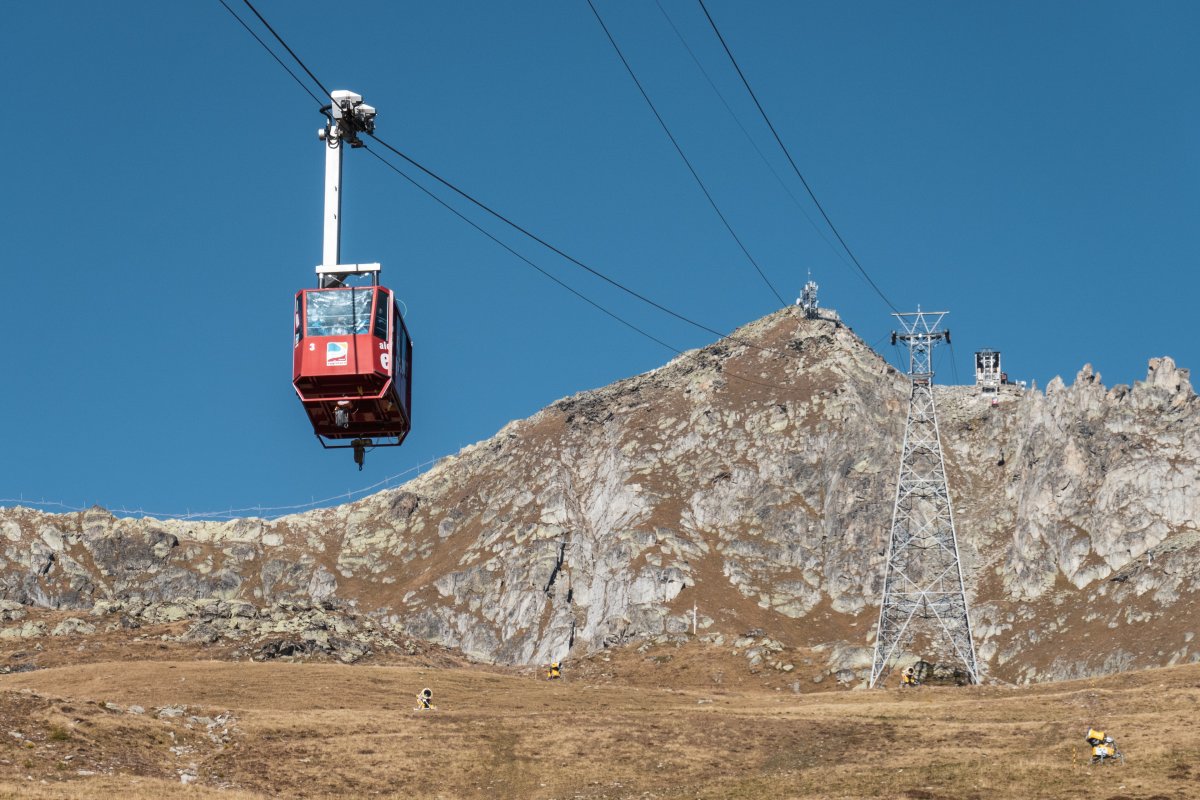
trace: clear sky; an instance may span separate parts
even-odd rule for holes
[[[345,157],[343,261],[382,261],[384,282],[404,299],[415,344],[414,430],[404,448],[374,451],[358,473],[347,451],[322,451],[290,386],[292,296],[312,283],[321,254],[323,155],[316,105],[215,0],[92,2],[6,3],[0,28],[8,137],[0,209],[7,317],[0,496],[177,512],[304,503],[367,486],[472,443],[562,397],[653,368],[674,355],[582,303],[449,214],[361,150]],[[1044,383],[1092,362],[1110,385],[1143,379],[1148,358],[1171,354],[1183,367],[1200,368],[1195,326],[1200,254],[1200,104],[1195,87],[1200,4],[1192,2],[708,2],[709,9],[800,168],[862,264],[899,308],[950,309],[958,377],[969,381],[973,349],[999,348],[1010,376]],[[778,302],[725,231],[628,76],[584,0],[332,3],[258,0],[257,6],[327,87],[353,89],[378,109],[378,135],[595,268],[716,329],[727,331],[777,309]],[[605,21],[733,226],[786,300],[793,301],[811,269],[824,306],[833,307],[871,345],[892,327],[889,309],[803,216],[820,219],[752,105],[694,0],[661,0],[671,18],[787,189],[764,164],[652,1],[596,0]],[[708,344],[713,337],[648,309],[450,197],[450,202],[542,267],[681,350]],[[939,382],[955,378],[948,354],[939,361]]]

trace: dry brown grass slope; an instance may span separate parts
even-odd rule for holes
[[[542,798],[899,798],[931,800],[1004,797],[1151,800],[1200,797],[1200,745],[1193,734],[1200,697],[1200,666],[1192,665],[1092,680],[1024,687],[825,692],[799,695],[747,683],[675,688],[655,659],[625,651],[550,684],[531,672],[458,667],[163,661],[104,662],[0,676],[0,797],[63,798],[251,797]],[[1106,726],[1129,756],[1125,767],[1088,767],[1082,735],[1089,725]],[[414,694],[426,685],[434,689],[437,712],[414,713]],[[214,740],[203,721],[228,713],[228,741]],[[182,716],[159,719],[156,707],[187,707]],[[197,775],[192,786],[180,784],[180,771]],[[679,659],[707,657],[684,648]]]

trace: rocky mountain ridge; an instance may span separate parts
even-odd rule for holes
[[[0,508],[0,641],[149,624],[183,623],[182,638],[198,642],[273,636],[348,660],[419,639],[487,661],[527,665],[641,641],[667,644],[693,639],[746,654],[749,667],[783,666],[786,647],[821,654],[820,672],[853,681],[869,664],[907,400],[907,381],[835,318],[809,320],[790,307],[743,327],[730,339],[684,355],[649,373],[567,398],[465,450],[405,485],[350,504],[276,519],[217,522],[116,518],[101,509],[59,516],[22,508]],[[936,398],[978,651],[987,674],[1010,682],[1056,679],[1198,660],[1193,623],[1200,562],[1200,407],[1185,371],[1163,357],[1151,361],[1146,381],[1107,389],[1087,366],[1069,387],[1057,378],[1042,392],[1007,387],[994,405],[970,387],[937,387]],[[37,609],[52,609],[77,621],[38,628]]]

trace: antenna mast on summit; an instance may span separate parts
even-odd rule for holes
[[[809,273],[809,279],[803,288],[800,298],[797,299],[796,304],[801,307],[805,317],[809,319],[813,319],[819,316],[817,295],[818,291],[818,284],[811,279],[811,270]]]
[[[932,387],[932,349],[938,342],[951,342],[949,330],[937,330],[947,312],[918,312],[894,314],[903,329],[892,334],[892,344],[906,343],[909,353],[910,403],[900,465],[870,684],[876,688],[886,677],[906,647],[921,629],[949,647],[949,655],[960,663],[970,683],[980,682],[972,634]]]

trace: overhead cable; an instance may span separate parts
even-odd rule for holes
[[[300,79],[286,64],[242,19],[224,0],[217,0],[234,18],[268,53],[292,78],[318,105],[323,105],[321,99],[307,86]]]
[[[960,383],[957,367],[957,360],[952,342],[947,338],[947,344],[949,345],[949,349],[953,378],[956,385]]]
[[[636,291],[576,258],[491,207],[400,150],[374,134],[367,134],[380,145],[482,210],[573,264],[646,304],[687,324],[722,339],[730,338],[726,334],[688,317]],[[244,0],[278,41],[306,73],[325,91],[320,82],[280,36],[250,4],[248,0]],[[274,56],[274,52],[256,35],[255,40]]]
[[[368,146],[363,148],[386,166],[440,205],[481,234],[544,276],[613,319],[648,339],[677,354],[682,353],[679,349],[665,342],[592,300],[511,247],[460,212]]]
[[[813,230],[830,249],[833,254],[848,266],[852,266],[844,251],[838,248],[815,221],[783,179],[779,172],[765,155],[720,90],[660,0],[655,0],[660,11],[685,50],[736,125],[780,186]]]
[[[322,91],[324,98],[330,98],[320,105],[328,105],[331,100],[331,94],[321,82],[288,45],[269,23],[257,10],[251,3],[250,0],[242,0],[245,4],[271,33],[280,44]]]
[[[700,6],[742,82],[779,146],[784,153],[790,165],[831,230],[856,266],[863,277],[885,303],[894,311],[900,313],[898,309],[879,287],[863,267],[848,245],[819,201],[811,187],[798,168],[788,149],[782,140],[753,90],[711,15],[705,5],[704,0],[698,0]]]
[[[759,345],[719,331],[670,308],[646,296],[587,264],[539,236],[532,231],[499,212],[374,134],[367,134],[377,143],[484,211],[571,263],[627,294],[683,322],[717,337],[721,340],[728,340],[757,350],[770,352],[787,357],[798,357],[788,352]]]
[[[586,0],[614,50],[677,152],[685,164],[710,204],[733,239],[781,305],[788,305],[776,289],[735,231],[687,156],[648,94],[602,18],[592,0]]]
[[[402,170],[384,158],[366,145],[366,150],[379,160],[386,166],[440,205],[477,231],[544,276],[616,321],[672,352],[678,355],[687,355],[684,351],[656,337],[596,302],[539,266],[454,208]],[[738,380],[767,388],[786,391],[785,387],[745,376],[722,367],[722,373]],[[732,341],[760,349],[766,349],[732,337],[721,337]],[[693,354],[703,353],[703,349],[697,349]]]
[[[767,347],[721,332],[670,308],[638,292],[578,259],[506,216],[502,214],[373,133],[366,134],[382,147],[394,154],[482,210],[578,267],[642,302],[687,324],[715,336],[720,340],[727,340],[758,351],[767,352],[790,358],[800,357],[785,350]],[[324,91],[324,87],[281,37],[250,4],[248,0],[244,0],[278,41],[312,80]],[[274,56],[274,52],[256,35],[255,40]],[[681,351],[651,336],[657,342],[677,353]],[[615,317],[612,313],[597,304],[592,303],[608,314]],[[622,323],[642,332],[634,326],[618,318]],[[395,171],[399,171],[395,166],[385,161]],[[742,378],[750,382],[759,383],[753,380]],[[464,221],[468,221],[466,217],[459,215]],[[434,198],[444,205],[440,198]],[[574,291],[564,283],[564,287]]]

